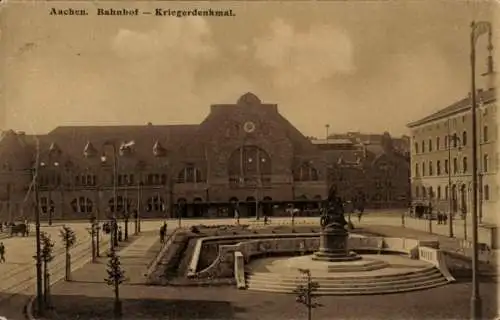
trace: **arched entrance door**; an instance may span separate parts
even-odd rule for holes
[[[273,207],[272,198],[268,196],[267,196],[263,198],[262,207],[262,211],[264,215],[268,216],[272,216],[273,214]]]
[[[464,183],[461,187],[461,212],[464,216],[466,214],[468,210],[467,205],[467,189],[465,184]]]
[[[247,197],[246,201],[247,215],[248,216],[257,216],[257,205],[255,197]]]
[[[177,200],[176,209],[177,213],[176,217],[183,217],[181,218],[187,217],[187,200],[184,198],[180,198]]]
[[[458,200],[457,202],[458,197],[456,185],[452,185],[451,193],[452,199],[452,211],[453,213],[457,213],[458,209]]]
[[[195,198],[193,201],[193,216],[196,217],[202,217],[203,215],[204,209],[203,200],[200,198]]]

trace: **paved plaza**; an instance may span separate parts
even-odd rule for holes
[[[16,294],[22,294],[26,297],[34,293],[35,277],[35,269],[33,256],[35,252],[35,241],[34,232],[28,238],[16,237],[2,239],[5,245],[7,262],[0,265],[0,310],[7,302],[9,309],[22,308],[22,302],[14,303],[15,299],[5,300]],[[125,249],[122,253],[130,268],[133,264],[137,267],[128,274],[134,278],[133,282],[137,283],[142,281],[142,275],[139,275],[159,250],[157,242],[157,233],[164,220],[144,220],[141,224],[141,233],[149,235],[135,240],[134,245]],[[73,258],[78,257],[79,261],[73,265],[73,269],[81,267],[90,260],[90,236],[88,231],[89,223],[83,222],[64,222],[77,233],[78,243],[73,250]],[[363,228],[376,226],[401,227],[401,215],[396,212],[387,213],[379,212],[365,215],[359,223],[356,216],[351,217],[355,226]],[[62,243],[59,236],[59,231],[63,223],[57,221],[52,227],[42,224],[42,231],[48,232],[56,244],[56,258],[52,264],[52,268],[61,277],[61,269],[64,262],[62,252]],[[235,219],[181,219],[181,226],[186,227],[199,224],[210,225],[235,224]],[[406,231],[415,230],[428,237],[428,221],[406,218],[405,223]],[[298,217],[294,219],[294,224],[318,225],[320,220],[316,217]],[[448,226],[433,222],[433,237],[439,234],[447,235]],[[253,228],[263,226],[263,219],[256,221],[254,217],[240,220],[240,224],[250,224]],[[291,219],[287,217],[269,219],[272,225],[291,224]],[[170,231],[179,225],[179,221],[175,219],[167,219],[168,227]],[[457,238],[464,237],[460,232],[461,221],[455,221],[455,234]],[[107,248],[109,236],[101,236],[101,252]],[[132,234],[134,229],[133,221],[129,226],[129,233]],[[98,267],[97,265],[88,264],[85,268]],[[80,292],[80,289],[74,288],[75,292]],[[432,290],[445,290],[438,288]],[[99,281],[103,281],[100,276]]]

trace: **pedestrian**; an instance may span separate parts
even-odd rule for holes
[[[359,210],[358,213],[358,222],[360,223],[362,218],[363,212],[363,210]]]
[[[5,261],[5,247],[3,243],[4,242],[0,242],[0,263],[5,263],[6,259]]]
[[[438,223],[439,224],[441,224],[442,219],[441,212],[438,211],[437,215]]]
[[[118,229],[118,240],[120,243],[123,239],[123,235],[121,225]]]
[[[235,209],[234,217],[236,220],[237,225],[241,224],[240,223],[240,218],[238,209]]]
[[[268,219],[269,219],[267,215],[264,215],[264,225],[267,225],[268,223]]]
[[[166,230],[166,226],[165,224],[160,227],[160,242],[163,243],[164,243],[165,236]]]

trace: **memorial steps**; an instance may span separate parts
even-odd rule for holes
[[[427,289],[447,284],[448,281],[439,270],[433,265],[400,257],[396,257],[398,264],[391,264],[387,261],[395,258],[380,255],[381,261],[377,269],[369,270],[361,270],[358,266],[344,267],[345,272],[336,270],[332,272],[328,266],[311,263],[310,268],[312,281],[317,282],[320,286],[315,292],[319,295],[361,295],[395,293]],[[274,259],[262,259],[267,261],[256,261],[248,266],[246,272],[247,290],[280,293],[293,293],[299,284],[306,285],[305,279],[295,267],[290,267],[290,263],[284,264],[285,260],[281,262]],[[304,257],[296,257],[295,264],[302,269],[301,261]],[[401,265],[401,260],[409,260],[407,265]]]

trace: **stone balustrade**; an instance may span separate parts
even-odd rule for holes
[[[235,277],[235,252],[239,252],[242,254],[244,263],[248,263],[255,256],[277,253],[308,253],[316,251],[319,246],[319,235],[315,233],[306,233],[302,234],[283,234],[251,235],[208,237],[199,239],[196,244],[195,250],[191,260],[188,277],[207,278]],[[348,245],[351,250],[362,250],[396,252],[408,253],[410,257],[418,259],[418,249],[420,242],[414,239],[378,237],[363,237],[356,235],[351,235],[348,240]],[[215,242],[219,240],[224,242],[231,241],[241,241],[237,243],[229,245],[223,244],[219,246],[217,258],[207,267],[202,270],[198,271],[199,259],[204,242]]]
[[[435,266],[439,269],[445,278],[449,281],[455,281],[455,278],[451,274],[446,264],[445,255],[444,257],[444,252],[438,249],[425,246],[419,246],[418,250],[419,254],[419,259],[427,262]]]
[[[236,282],[237,288],[240,289],[246,289],[245,271],[244,268],[244,257],[242,253],[238,251],[237,250],[234,254],[235,263],[234,264],[234,271]]]

